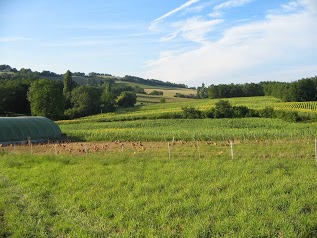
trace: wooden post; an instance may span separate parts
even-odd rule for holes
[[[30,147],[30,153],[33,154],[33,149],[31,139],[31,137],[28,137],[28,144]]]
[[[169,160],[171,158],[170,145],[169,141],[168,143],[168,152]]]
[[[121,149],[123,153],[124,151],[124,144],[121,144]]]
[[[88,153],[86,143],[85,146],[85,150],[86,158]]]
[[[233,161],[234,157],[233,146],[233,143],[230,139],[230,141],[231,155]]]
[[[197,139],[197,143],[198,155],[199,160],[200,158],[200,154],[199,141]]]
[[[317,138],[315,138],[315,153],[316,163],[317,161]]]

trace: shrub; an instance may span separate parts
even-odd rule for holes
[[[274,116],[274,109],[271,107],[267,107],[259,111],[259,116],[262,118],[273,118]]]
[[[275,117],[283,120],[289,122],[297,122],[301,120],[301,119],[297,112],[287,111],[276,111],[274,115]]]
[[[233,117],[236,118],[240,118],[247,117],[249,113],[249,111],[250,111],[248,107],[242,106],[234,106],[232,109],[233,113]]]
[[[192,107],[182,107],[182,113],[184,118],[189,119],[195,119],[202,118],[203,113],[199,110]]]
[[[214,113],[214,118],[232,118],[233,116],[233,109],[229,101],[221,100],[215,104]]]
[[[123,92],[122,92],[118,98],[117,104],[119,105],[117,106],[126,107],[133,107],[136,102],[136,94],[132,92],[125,91]]]
[[[162,97],[163,93],[162,91],[153,90],[153,91],[148,94],[151,95],[161,95]]]

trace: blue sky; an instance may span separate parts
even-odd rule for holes
[[[8,64],[19,69],[23,67],[38,71],[49,70],[59,73],[65,73],[68,69],[74,72],[90,72],[109,73],[117,76],[132,75],[197,86],[203,83],[207,84],[256,82],[269,80],[280,81],[290,81],[317,75],[317,0],[175,0],[171,1],[153,0],[93,0],[89,1],[61,0],[48,1],[44,0],[0,0],[0,64]]]

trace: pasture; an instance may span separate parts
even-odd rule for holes
[[[317,166],[315,158],[315,138],[317,134],[317,122],[291,123],[278,119],[262,118],[210,119],[159,119],[163,116],[181,113],[181,107],[189,106],[205,110],[210,109],[218,100],[190,100],[180,102],[142,105],[112,113],[102,114],[69,121],[61,121],[57,122],[64,133],[77,142],[69,142],[32,145],[10,146],[0,148],[0,237],[317,237]],[[261,109],[270,106],[276,109],[297,110],[314,115],[315,107],[297,103],[283,103],[273,97],[229,98],[231,105],[242,105],[255,109]]]
[[[231,160],[228,146],[224,145],[219,146],[200,144],[202,157],[198,158],[197,149],[191,144],[183,145],[176,143],[171,149],[172,157],[168,158],[166,148],[149,149],[132,154],[132,148],[121,151],[119,146],[113,146],[111,151],[74,156],[70,154],[55,154],[2,153],[0,157],[0,237],[164,237],[313,237],[317,235],[317,194],[316,165],[314,158],[314,147],[312,141],[285,143],[247,144],[235,145],[236,158]],[[220,149],[225,153],[215,153]]]

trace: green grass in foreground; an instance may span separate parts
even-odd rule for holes
[[[0,156],[0,237],[181,237],[317,237],[317,193],[316,164],[307,146],[302,147],[309,157],[299,159],[288,159],[293,156],[294,150],[285,148],[280,159],[262,159],[267,152],[277,149],[278,145],[273,143],[256,149],[254,153],[249,152],[255,146],[241,145],[240,157],[235,160],[229,160],[227,155],[222,157],[206,156],[200,160],[193,156],[179,157],[168,160],[165,152],[138,154],[134,157],[128,154],[91,155],[87,157],[22,155],[6,154]],[[294,147],[291,143],[288,148]]]

